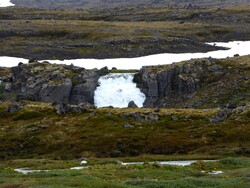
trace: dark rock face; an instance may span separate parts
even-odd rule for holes
[[[182,103],[193,97],[201,88],[205,82],[203,76],[207,74],[212,75],[218,75],[222,74],[222,67],[216,64],[214,59],[203,59],[187,63],[181,63],[165,66],[143,67],[137,75],[135,76],[134,81],[146,96],[146,100],[144,103],[144,107],[175,107],[177,103]]]
[[[11,79],[6,80],[8,81],[5,88],[8,92],[12,92],[17,94],[16,101],[26,100],[39,101],[53,103],[61,103],[78,105],[78,104],[86,102],[92,104],[94,103],[94,92],[98,84],[98,80],[101,75],[104,74],[104,70],[107,71],[106,69],[98,70],[86,70],[82,68],[76,67],[72,65],[69,66],[65,65],[53,65],[46,62],[41,63],[35,62],[31,62],[28,64],[21,64],[17,67],[13,67],[12,70]]]

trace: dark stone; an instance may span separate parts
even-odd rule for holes
[[[229,109],[233,109],[237,108],[237,104],[234,102],[230,102],[225,106]]]
[[[113,109],[115,107],[111,106],[106,106],[101,108],[108,108]]]
[[[17,112],[21,109],[20,105],[15,103],[10,103],[12,104],[9,104],[6,110],[6,112],[8,112],[12,113]]]
[[[32,63],[37,62],[37,59],[36,58],[32,58],[30,59],[29,59],[28,63]]]
[[[128,108],[138,108],[138,107],[135,103],[134,101],[130,101],[128,104]]]
[[[122,156],[122,152],[118,150],[114,150],[113,152],[112,150],[111,156],[114,157],[121,157]]]
[[[57,103],[59,104],[54,104],[55,109],[57,114],[62,115],[62,114],[66,114],[68,111],[67,105],[64,103]]]
[[[16,97],[16,101],[20,101],[24,100],[35,101],[35,96],[31,94],[21,93],[22,94],[18,94]]]
[[[222,122],[227,119],[230,115],[230,113],[233,111],[227,108],[224,109],[220,109],[217,114],[214,115],[209,118],[209,121],[212,123],[218,123]]]

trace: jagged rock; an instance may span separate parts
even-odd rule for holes
[[[138,107],[135,103],[134,101],[130,101],[128,104],[128,108],[138,108]]]

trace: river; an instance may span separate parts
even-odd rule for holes
[[[60,64],[66,64],[68,65],[73,64],[76,66],[83,67],[89,69],[97,68],[99,69],[106,66],[110,69],[115,66],[118,69],[122,69],[126,70],[133,69],[139,69],[143,66],[156,65],[171,64],[171,63],[183,61],[196,58],[204,58],[208,57],[217,58],[223,58],[232,57],[236,54],[241,55],[250,55],[250,41],[234,41],[225,43],[220,42],[208,43],[210,44],[229,48],[228,50],[224,50],[212,51],[205,53],[178,53],[180,54],[172,53],[166,53],[146,56],[142,57],[132,58],[105,59],[80,59],[62,60],[64,61],[58,60],[46,60],[51,63]],[[28,61],[27,59],[21,58],[2,56],[0,56],[0,66],[5,67],[10,67],[17,66],[19,62],[27,63]]]

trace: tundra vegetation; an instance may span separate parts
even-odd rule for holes
[[[27,8],[13,7],[0,9],[0,35],[1,39],[0,50],[0,55],[13,56],[40,59],[61,59],[84,58],[104,58],[135,57],[152,54],[169,52],[173,53],[190,52],[204,52],[218,49],[218,47],[208,46],[201,42],[207,42],[237,40],[248,40],[250,37],[249,26],[250,6],[240,5],[219,8],[211,7],[201,7],[187,8],[183,6],[163,7],[147,7],[129,8],[127,7],[104,10],[89,9],[85,10],[43,10],[32,8]]]

